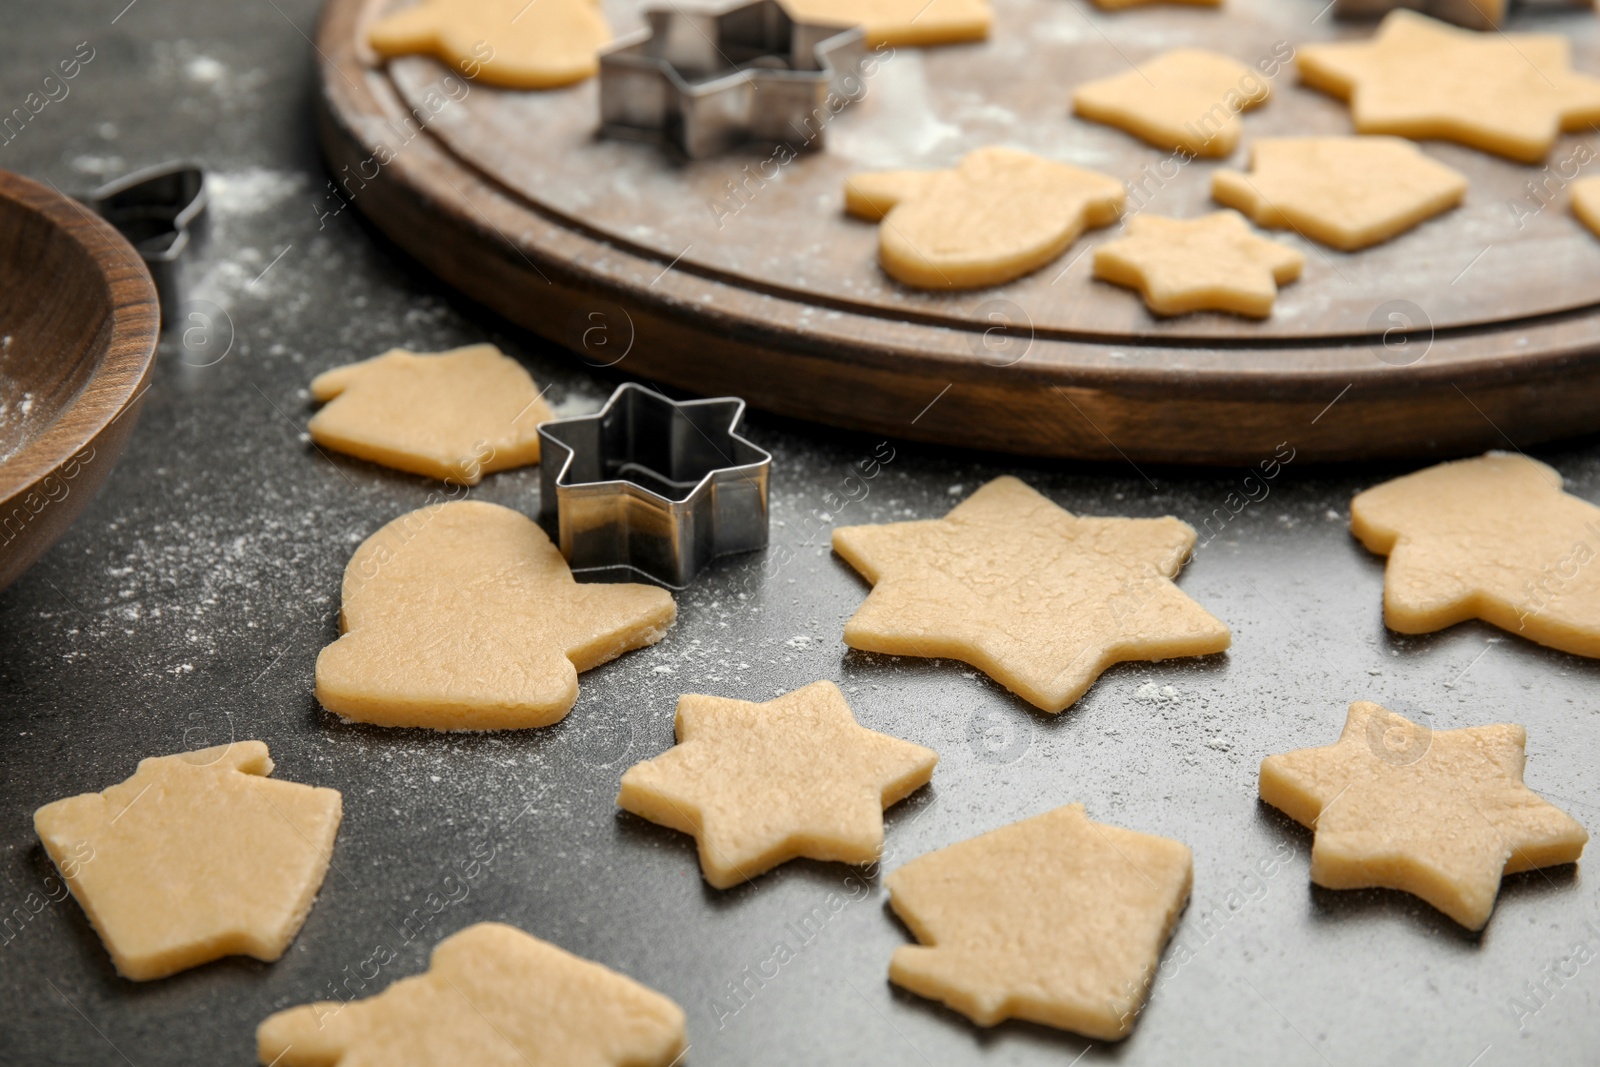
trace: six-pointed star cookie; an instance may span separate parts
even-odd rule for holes
[[[1482,929],[1492,912],[1502,875],[1578,860],[1588,836],[1582,826],[1523,785],[1525,731],[1520,725],[1495,725],[1434,732],[1379,705],[1361,700],[1351,704],[1342,735],[1334,745],[1266,757],[1260,768],[1261,799],[1314,830],[1311,881],[1331,889],[1386,887],[1413,893],[1469,929]]]
[[[629,812],[697,837],[704,878],[717,889],[736,885],[798,856],[864,865],[878,859],[883,843],[882,811],[929,781],[938,756],[931,750],[859,726],[837,685],[821,680],[762,704],[691,693],[680,698],[676,715],[677,746],[661,756],[635,765],[624,774],[617,803]]]
[[[1073,110],[1081,117],[1121,128],[1157,147],[1205,157],[1223,157],[1233,152],[1242,131],[1237,114],[1264,104],[1270,95],[1269,85],[1255,70],[1226,56],[1195,49],[1175,49],[1141,63],[1138,68],[1080,85],[1073,93]]]
[[[1563,492],[1561,475],[1548,466],[1521,455],[1492,452],[1481,457],[1437,465],[1382,484],[1357,495],[1351,503],[1351,530],[1371,552],[1388,556],[1384,586],[1385,624],[1400,633],[1427,633],[1475,617],[1550,647],[1585,656],[1600,657],[1600,568],[1591,565],[1600,554],[1600,508]]]
[[[1302,45],[1296,58],[1303,81],[1349,102],[1355,128],[1362,133],[1391,134],[1418,139],[1446,139],[1528,163],[1541,162],[1562,131],[1579,131],[1600,121],[1600,80],[1570,70],[1570,42],[1561,35],[1484,33],[1460,29],[1407,10],[1391,11],[1371,40]]]
[[[1570,188],[1571,207],[1574,214],[1595,236],[1600,236],[1600,177],[1588,177],[1573,182]]]
[[[1127,1036],[1142,1006],[1157,964],[1188,897],[1192,882],[1192,852],[1178,841],[1089,821],[1081,804],[1070,804],[915,859],[886,878],[892,907],[922,945],[900,947],[893,953],[889,979],[910,991],[940,1001],[984,1027],[1015,1017],[1110,1041]]]
[[[1209,308],[1262,319],[1270,314],[1279,286],[1300,277],[1304,257],[1292,248],[1256,235],[1238,213],[1223,210],[1190,221],[1140,214],[1128,220],[1125,236],[1097,247],[1093,261],[1095,277],[1140,291],[1149,309],[1157,315],[1177,315]]]
[[[269,1016],[257,1029],[258,1062],[276,1067],[552,1067],[667,1067],[678,1062],[686,1046],[685,1014],[672,1000],[625,976],[501,923],[476,923],[437,944],[425,973],[397,981],[375,997],[301,1005]]]
[[[531,377],[521,365],[490,344],[478,344],[436,354],[417,354],[398,348],[368,360],[335,368],[316,376],[310,385],[313,398],[326,404],[307,424],[312,439],[329,448],[394,468],[446,480],[476,485],[484,473],[536,463],[539,459],[538,423],[555,418]]]
[[[784,8],[798,21],[828,25],[862,25],[869,47],[922,46],[981,40],[987,38],[992,20],[992,11],[987,0],[782,0]]]
[[[1088,227],[1106,226],[1118,219],[1127,191],[1117,179],[1013,149],[990,146],[967,154],[956,168],[938,171],[898,171],[855,174],[846,179],[846,211],[864,219],[881,220],[879,239],[880,264],[887,273],[909,286],[938,289],[959,289],[995,285],[1028,274],[1059,256]]]
[[[1195,543],[1195,530],[1177,519],[1082,518],[1065,511],[1016,478],[1002,477],[986,484],[942,519],[840,528],[833,533],[833,548],[874,587],[844,628],[845,643],[854,648],[891,654],[954,658],[974,665],[1043,711],[1058,713],[1078,699],[1104,670],[1117,662],[1210,654],[1227,649],[1230,630],[1171,583]]]
[[[133,981],[159,978],[227,955],[244,954],[269,962],[280,958],[304,922],[327,870],[342,809],[338,791],[268,778],[274,768],[264,742],[244,741],[187,753],[142,759],[134,776],[103,791],[58,800],[39,809],[34,818],[35,831],[108,950],[119,973]]]
[[[590,78],[598,71],[598,50],[612,39],[598,0],[423,0],[375,23],[367,34],[371,48],[382,57],[416,54],[432,54],[468,76],[490,84],[516,89],[554,88]]]
[[[1265,138],[1251,144],[1251,174],[1222,169],[1213,175],[1212,197],[1247,214],[1258,225],[1270,228],[1292,228],[1304,236],[1348,252],[1386,241],[1461,202],[1469,183],[1462,174],[1428,158],[1413,143],[1393,136]]]
[[[387,524],[362,543],[347,565],[342,588],[341,637],[321,651],[316,664],[316,697],[327,709],[348,718],[388,726],[417,726],[443,730],[478,730],[545,726],[564,718],[578,696],[578,675],[627,651],[658,642],[675,618],[676,604],[664,589],[637,584],[579,584],[547,535],[530,519],[505,507],[481,502],[453,502],[420,509]]]

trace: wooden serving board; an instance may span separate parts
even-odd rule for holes
[[[1005,143],[1132,181],[1141,210],[1184,218],[1212,210],[1210,176],[1219,166],[1241,167],[1252,136],[1350,133],[1345,105],[1297,84],[1289,54],[1304,42],[1370,34],[1373,25],[1337,23],[1318,0],[1228,0],[1223,11],[1168,5],[1104,14],[1081,0],[998,0],[988,43],[895,51],[878,61],[862,98],[826,127],[827,150],[782,160],[769,145],[689,164],[653,145],[597,138],[597,83],[544,92],[514,92],[472,83],[427,56],[379,63],[362,41],[369,20],[410,0],[328,0],[319,31],[322,138],[334,176],[357,208],[443,279],[494,310],[602,365],[707,395],[733,394],[780,414],[942,443],[1040,455],[1201,463],[1254,463],[1286,441],[1313,460],[1456,453],[1525,444],[1600,428],[1600,244],[1567,212],[1564,180],[1599,169],[1597,138],[1563,137],[1542,170],[1440,142],[1424,150],[1470,177],[1467,203],[1392,242],[1352,255],[1279,234],[1306,254],[1306,270],[1263,323],[1215,313],[1157,320],[1133,293],[1091,279],[1089,249],[1118,230],[1092,231],[1052,266],[1002,287],[935,294],[900,287],[876,266],[876,227],[841,213],[843,178],[857,170],[948,166],[980,146]],[[1178,45],[1215,49],[1272,75],[1273,100],[1243,117],[1245,138],[1232,160],[1188,162],[1070,114],[1071,87]],[[1510,30],[1567,33],[1577,69],[1600,73],[1600,25],[1589,11],[1576,11],[1515,18]],[[607,0],[606,12],[618,34],[640,25],[640,0]]]

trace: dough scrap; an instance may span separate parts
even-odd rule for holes
[[[695,694],[680,696],[676,716],[677,746],[658,757],[635,764],[624,774],[617,804],[635,815],[697,837],[703,876],[715,888],[730,888],[798,856],[863,865],[879,858],[884,838],[882,811],[928,782],[938,757],[932,750],[859,726],[838,686],[821,680],[764,703]]]
[[[579,584],[549,537],[530,519],[508,508],[464,500],[419,509],[387,524],[360,545],[346,567],[342,588],[341,637],[321,651],[316,664],[316,696],[326,709],[350,719],[382,725],[454,730],[514,729],[549,725],[565,717],[579,695],[577,674],[660,639],[676,617],[676,604],[665,590],[641,584]]]
[[[1256,70],[1231,58],[1203,50],[1183,48],[1165,52],[1125,72],[1080,85],[1073,93],[1073,109],[1078,116],[1120,128],[1156,147],[1202,157],[1225,157],[1235,149],[1242,131],[1238,113],[1264,105],[1270,95],[1270,84]]]
[[[1589,836],[1581,825],[1523,785],[1525,730],[1519,725],[1492,725],[1434,732],[1372,702],[1352,702],[1342,734],[1336,744],[1266,757],[1260,769],[1260,798],[1314,831],[1311,881],[1331,889],[1387,887],[1415,894],[1468,929],[1481,930],[1490,918],[1503,874],[1577,861]]]
[[[942,519],[838,528],[833,534],[832,547],[874,587],[844,628],[844,640],[851,648],[897,655],[955,658],[976,667],[1043,711],[1057,714],[1078,699],[1104,670],[1117,662],[1212,654],[1229,648],[1230,630],[1171,583],[1196,542],[1193,528],[1174,518],[1145,519],[1078,517],[1064,510],[1016,478],[1005,476],[985,484]]]
[[[798,21],[822,24],[862,25],[869,47],[927,46],[987,39],[992,21],[992,11],[987,0],[782,0],[784,8]]]
[[[673,1000],[609,968],[581,958],[506,924],[487,922],[471,925],[436,945],[425,973],[396,981],[379,994],[363,999],[305,1004],[270,1015],[257,1029],[258,1062],[276,1067],[556,1067],[671,1067],[686,1049],[685,1015]]]
[[[1264,138],[1251,144],[1251,174],[1222,169],[1213,175],[1212,195],[1217,201],[1244,212],[1258,227],[1291,228],[1306,237],[1344,251],[1354,251],[1381,243],[1460,203],[1468,187],[1467,178],[1455,170],[1428,158],[1411,141],[1388,136]]]
[[[892,954],[890,980],[908,990],[943,1003],[983,1027],[1016,1017],[1107,1041],[1127,1036],[1142,1009],[1159,959],[1191,892],[1192,851],[1180,842],[1088,820],[1083,805],[1075,802],[917,858],[886,877],[891,906],[921,944],[901,946]]]
[[[597,0],[423,0],[376,22],[368,31],[368,42],[375,52],[386,58],[410,54],[432,54],[470,78],[509,89],[540,89],[560,87],[590,78],[598,72],[598,51],[613,38]]]
[[[279,959],[302,926],[326,874],[341,815],[340,792],[270,778],[274,766],[264,742],[251,740],[173,755],[141,759],[133,776],[100,792],[77,795],[42,806],[33,816],[36,833],[90,920],[122,977],[137,981],[156,979],[229,955],[247,955],[268,962]]]
[[[312,397],[326,405],[309,420],[308,432],[319,445],[400,470],[474,486],[485,473],[536,463],[539,459],[538,424],[556,417],[524,368],[491,344],[478,344],[435,354],[419,354],[398,348],[364,361],[335,368],[318,375],[311,383]]]
[[[1087,227],[1106,227],[1118,218],[1127,195],[1123,183],[1111,177],[1010,148],[988,147],[968,153],[955,168],[930,172],[897,171],[856,174],[846,179],[846,211],[869,221],[880,220],[880,264],[889,275],[910,286],[937,289],[966,289],[995,285],[1026,275],[1059,257]]]
[[[1392,134],[1415,139],[1449,140],[1526,163],[1541,163],[1562,131],[1577,132],[1600,121],[1600,80],[1570,70],[1570,43],[1563,35],[1484,33],[1461,29],[1402,8],[1388,13],[1370,40],[1302,45],[1295,60],[1304,83],[1349,101],[1355,129],[1361,133]]]
[[[1428,633],[1475,618],[1547,646],[1581,656],[1600,657],[1600,565],[1600,508],[1562,491],[1562,477],[1553,468],[1524,456],[1492,451],[1481,457],[1441,464],[1384,483],[1357,495],[1351,503],[1351,530],[1368,550],[1388,557],[1383,588],[1386,626],[1401,633]]]
[[[1572,212],[1595,236],[1600,236],[1600,177],[1590,177],[1576,180],[1571,185],[1570,192]]]
[[[1128,219],[1123,237],[1097,247],[1092,265],[1097,278],[1140,291],[1148,308],[1157,315],[1173,316],[1211,308],[1257,318],[1269,317],[1279,286],[1299,278],[1304,259],[1297,250],[1256,235],[1235,211],[1220,211],[1189,221],[1141,214]]]

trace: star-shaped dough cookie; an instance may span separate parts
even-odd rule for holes
[[[901,171],[854,174],[846,180],[846,211],[868,220],[881,220],[879,250],[882,269],[908,286],[937,289],[963,289],[996,285],[1027,274],[1057,258],[1088,227],[1103,227],[1117,220],[1127,196],[1123,183],[1111,177],[1008,148],[990,147],[971,152],[954,168],[931,172]]]
[[[316,696],[325,708],[347,718],[387,726],[409,726],[448,730],[484,730],[546,726],[565,717],[578,696],[577,675],[631,650],[658,642],[675,618],[676,605],[666,590],[639,584],[579,584],[547,535],[530,518],[498,505],[465,500],[423,508],[392,521],[363,542],[346,567],[342,590],[341,637],[322,651],[316,664]]]
[[[423,0],[374,23],[367,34],[370,46],[383,58],[417,53],[433,55],[470,78],[512,89],[553,88],[588,79],[598,71],[598,51],[612,39],[598,0]]]
[[[1213,175],[1212,194],[1217,201],[1246,213],[1259,227],[1292,228],[1304,236],[1344,251],[1355,251],[1389,239],[1460,203],[1469,185],[1464,175],[1427,157],[1413,143],[1394,136],[1264,138],[1251,144],[1251,174],[1222,169]]]
[[[1296,63],[1304,83],[1349,101],[1354,125],[1358,132],[1453,141],[1527,163],[1541,162],[1561,132],[1587,129],[1600,120],[1600,80],[1570,70],[1570,43],[1563,35],[1483,33],[1457,28],[1408,10],[1396,10],[1387,15],[1371,40],[1302,45]]]
[[[1228,57],[1187,47],[1165,52],[1128,71],[1080,85],[1073,93],[1073,111],[1081,117],[1120,128],[1156,147],[1206,157],[1224,157],[1234,151],[1242,131],[1238,113],[1260,106],[1270,97],[1270,84],[1253,69]]]
[[[983,1027],[1018,1017],[1106,1041],[1130,1034],[1161,955],[1188,898],[1192,882],[1192,853],[1177,841],[1090,821],[1082,804],[1070,804],[920,857],[886,877],[892,908],[921,944],[894,950],[889,979],[916,994],[940,1001]]]
[[[485,473],[539,462],[538,423],[555,418],[532,379],[521,365],[490,344],[478,344],[436,354],[420,354],[397,348],[368,360],[335,368],[316,376],[310,385],[313,398],[326,403],[307,424],[311,438],[325,447],[400,470],[470,485],[477,484]]]
[[[1299,278],[1304,257],[1292,248],[1256,235],[1236,212],[1220,211],[1190,221],[1140,214],[1127,220],[1125,236],[1096,248],[1092,267],[1097,278],[1140,291],[1148,308],[1157,315],[1172,316],[1211,308],[1262,319],[1270,315],[1278,287]]]
[[[244,741],[186,753],[142,759],[132,777],[103,791],[65,798],[39,808],[33,819],[38,836],[124,977],[139,981],[159,978],[236,953],[271,962],[280,958],[304,922],[328,868],[341,813],[341,796],[336,790],[271,779],[273,765],[264,742]]]
[[[269,1016],[257,1029],[258,1062],[278,1067],[671,1067],[686,1049],[685,1014],[674,1001],[602,965],[577,957],[508,925],[487,922],[472,925],[438,943],[425,973],[396,981],[376,997],[305,1004]]]
[[[1495,725],[1434,732],[1373,702],[1352,702],[1344,729],[1336,744],[1266,757],[1260,768],[1261,799],[1314,830],[1311,881],[1331,889],[1387,887],[1415,894],[1470,930],[1483,929],[1493,909],[1502,874],[1577,861],[1588,836],[1582,826],[1523,785],[1525,731],[1520,725]]]
[[[1016,478],[1003,476],[985,484],[942,519],[839,528],[833,533],[832,547],[874,587],[844,628],[844,640],[851,648],[891,654],[959,659],[975,666],[1045,712],[1059,713],[1080,697],[1103,671],[1117,662],[1212,654],[1229,648],[1230,630],[1171,583],[1196,542],[1194,529],[1176,519],[1082,518],[1065,511]]]
[[[676,715],[677,746],[657,758],[637,763],[624,774],[617,804],[638,816],[697,837],[703,876],[715,888],[729,888],[798,856],[863,865],[879,858],[884,838],[882,811],[928,782],[938,756],[931,750],[859,726],[839,688],[831,682],[820,681],[763,703],[692,694],[680,697]]]
[[[1570,187],[1571,208],[1575,216],[1597,236],[1600,236],[1600,176],[1575,180]]]
[[[1591,565],[1600,553],[1600,508],[1562,491],[1562,478],[1553,468],[1521,455],[1493,452],[1477,458],[1442,464],[1384,483],[1357,495],[1351,503],[1351,530],[1371,552],[1387,556],[1384,596],[1385,624],[1400,633],[1427,633],[1474,617],[1545,645],[1578,655],[1600,657],[1600,568]]]
[[[923,46],[982,40],[987,37],[992,20],[992,11],[987,0],[782,0],[783,5],[796,20],[826,25],[861,25],[870,47]]]

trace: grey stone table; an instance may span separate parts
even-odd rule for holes
[[[1472,937],[1417,900],[1393,892],[1326,892],[1308,884],[1309,836],[1255,799],[1256,766],[1264,754],[1333,740],[1350,699],[1370,698],[1439,727],[1515,720],[1529,727],[1529,784],[1600,831],[1600,668],[1473,623],[1419,639],[1392,635],[1381,625],[1381,567],[1346,532],[1351,493],[1403,468],[1283,469],[1265,496],[1231,514],[1246,472],[1098,467],[936,451],[899,442],[865,497],[845,499],[845,477],[880,441],[753,415],[748,433],[774,454],[772,551],[724,561],[680,597],[680,620],[664,642],[584,675],[579,703],[561,725],[522,733],[443,735],[348,725],[320,710],[310,694],[316,652],[336,635],[339,575],[354,546],[383,523],[424,502],[430,483],[314,450],[304,435],[313,373],[397,345],[429,350],[488,339],[519,356],[564,412],[592,409],[617,380],[490,317],[416,270],[349,210],[332,214],[311,131],[313,0],[79,0],[34,5],[8,0],[0,40],[0,112],[20,104],[56,62],[87,41],[94,54],[69,89],[0,146],[0,166],[81,190],[138,166],[193,155],[212,171],[212,232],[194,267],[191,311],[164,345],[139,427],[109,486],[66,538],[0,600],[0,1055],[4,1064],[249,1064],[255,1024],[274,1009],[325,996],[383,946],[396,956],[363,993],[420,970],[437,939],[477,920],[502,919],[666,991],[687,1009],[693,1063],[1280,1063],[1309,1065],[1595,1063],[1600,1051],[1600,906],[1584,865],[1509,878],[1487,932]],[[886,982],[888,957],[909,936],[852,868],[799,861],[727,893],[702,884],[690,839],[620,813],[613,804],[621,769],[670,745],[675,697],[690,690],[761,699],[823,677],[841,683],[863,723],[938,749],[934,783],[889,812],[887,866],[1059,804],[1081,799],[1095,818],[1184,840],[1195,849],[1195,892],[1134,1037],[1114,1047],[1015,1022],[987,1032]],[[840,630],[866,588],[827,548],[830,525],[936,517],[986,479],[1009,471],[1076,512],[1212,519],[1180,585],[1234,629],[1226,656],[1113,668],[1066,714],[1040,715],[964,665],[850,653]],[[233,739],[265,739],[284,778],[340,788],[346,809],[327,882],[300,936],[277,964],[232,958],[145,985],[121,981],[74,901],[47,902],[51,869],[30,828],[37,805],[125,778],[139,758]],[[1584,497],[1600,500],[1600,448],[1591,442],[1540,450]],[[491,475],[473,496],[535,512],[537,469]]]

